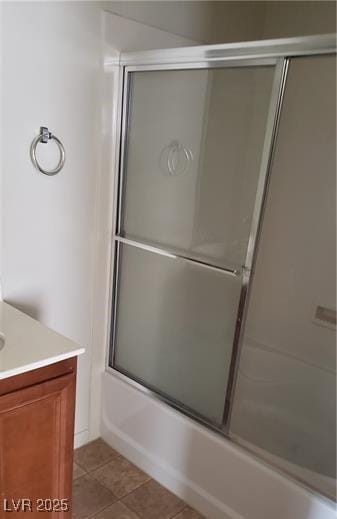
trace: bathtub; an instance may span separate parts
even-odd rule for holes
[[[231,424],[232,436],[243,445],[300,480],[315,488],[327,496],[334,499],[336,495],[336,482],[335,478],[336,468],[336,375],[334,371],[310,364],[287,353],[257,343],[248,339],[242,349]]]
[[[110,371],[105,371],[103,375],[101,436],[114,448],[209,519],[336,519],[336,510],[331,502],[310,491],[305,487],[264,461],[265,457],[252,455],[244,448],[188,418],[170,407],[121,380]],[[259,418],[262,414],[256,407],[254,412]],[[276,465],[280,467],[279,460],[275,457]],[[307,479],[303,471],[301,480]],[[246,447],[251,447],[246,439],[247,443]]]

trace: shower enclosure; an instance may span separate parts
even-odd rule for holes
[[[335,467],[306,459],[306,453],[290,439],[286,447],[282,438],[276,439],[280,416],[277,411],[284,408],[284,393],[290,389],[282,376],[285,359],[280,347],[270,341],[262,347],[256,338],[278,318],[269,311],[273,300],[272,285],[276,276],[290,278],[296,284],[296,270],[293,264],[284,262],[285,274],[279,271],[278,252],[274,265],[265,259],[270,245],[265,231],[269,205],[271,222],[275,217],[273,211],[282,195],[279,186],[273,186],[274,166],[282,141],[280,125],[296,106],[301,74],[316,70],[331,79],[335,64],[333,36],[267,43],[215,46],[122,55],[120,146],[116,191],[109,369],[143,391],[147,391],[200,422],[228,436],[332,497],[330,486],[304,472],[320,473],[334,481]],[[315,307],[316,324],[330,328],[321,341],[335,340],[335,304],[331,293]],[[335,401],[335,374],[331,384],[324,388],[330,412]],[[287,206],[293,193],[291,186],[282,199],[284,205],[277,217],[286,218]],[[320,173],[332,190],[331,163],[322,165],[329,174]],[[289,181],[298,187],[297,207],[302,209],[301,184],[305,179]],[[332,459],[334,421],[330,420],[330,431],[326,434]],[[271,392],[279,374],[278,389],[283,386],[275,398]],[[283,326],[295,326],[293,320],[280,316]],[[303,366],[293,373],[305,379]],[[334,374],[333,356],[330,352],[329,368]],[[283,239],[283,248],[295,247]],[[325,220],[329,241],[332,236]],[[303,401],[300,408],[313,404]],[[283,434],[293,435],[291,427]],[[268,429],[270,420],[276,427]],[[321,106],[315,115],[323,114]],[[261,429],[261,418],[267,423]],[[286,289],[280,296],[287,298]],[[254,335],[254,325],[260,332]],[[302,340],[298,326],[298,341]]]

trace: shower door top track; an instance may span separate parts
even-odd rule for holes
[[[110,296],[110,315],[112,316],[110,326],[110,352],[107,358],[107,370],[126,381],[138,389],[152,395],[184,413],[199,422],[228,436],[231,411],[247,304],[256,254],[256,247],[262,220],[264,203],[273,154],[273,150],[278,128],[288,68],[288,58],[296,56],[336,53],[336,35],[325,35],[258,42],[246,42],[242,44],[229,44],[127,53],[121,53],[118,63],[121,69],[119,95],[119,114],[120,142],[116,168],[114,195],[115,197],[113,230],[114,252],[112,256],[113,285]],[[221,427],[173,398],[148,384],[123,370],[114,368],[118,290],[119,284],[119,261],[122,243],[127,244],[156,253],[198,263],[201,267],[222,270],[224,274],[237,275],[237,271],[191,260],[172,248],[154,247],[151,243],[130,239],[124,236],[121,228],[126,149],[130,110],[130,74],[135,71],[195,69],[203,69],[245,67],[274,66],[274,77],[271,95],[255,201],[245,262],[242,266],[242,284],[228,381],[226,387],[225,403]],[[107,65],[116,63],[108,60]]]
[[[331,34],[304,36],[277,39],[207,45],[199,45],[188,47],[127,52],[121,52],[118,57],[107,57],[104,63],[105,67],[118,65],[122,67],[129,66],[141,66],[162,65],[169,69],[171,65],[177,68],[187,63],[202,67],[207,67],[215,61],[242,60],[295,57],[308,55],[331,54],[336,53],[336,33]]]

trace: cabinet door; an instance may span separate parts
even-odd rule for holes
[[[21,516],[26,518],[29,508],[23,511],[24,506],[31,507],[30,517],[35,518],[43,516],[63,518],[69,513],[60,511],[59,500],[66,499],[71,510],[73,436],[75,389],[75,374],[71,374],[28,387],[0,397],[0,518],[9,517],[3,508],[20,508],[20,499],[25,499],[19,512],[12,512],[11,517]]]

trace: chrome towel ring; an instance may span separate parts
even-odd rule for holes
[[[30,149],[30,156],[33,164],[37,170],[46,175],[51,176],[55,175],[60,172],[63,167],[65,163],[65,150],[63,145],[61,141],[55,136],[51,133],[47,127],[40,127],[40,133],[36,136],[32,142]],[[37,159],[36,154],[37,145],[40,143],[47,144],[50,140],[54,140],[59,148],[60,156],[59,162],[55,168],[51,170],[46,170],[42,168]]]

